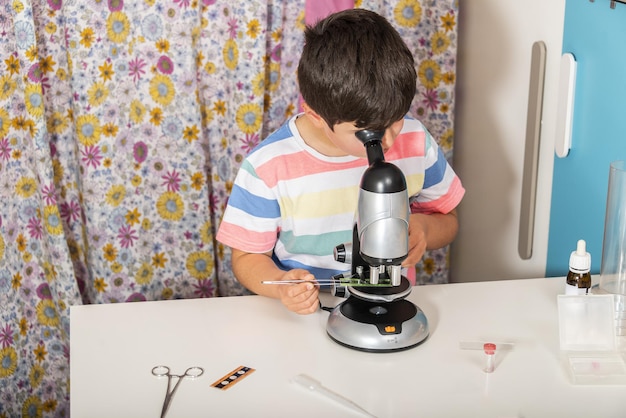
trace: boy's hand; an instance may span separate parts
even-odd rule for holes
[[[281,302],[290,310],[299,314],[309,314],[317,311],[319,307],[319,287],[314,283],[300,283],[298,284],[277,286],[279,291]],[[307,271],[302,269],[294,269],[286,273],[281,280],[315,280],[315,277]]]
[[[409,252],[408,257],[404,260],[403,265],[405,267],[413,266],[420,261],[426,250],[438,249],[450,244],[456,235],[458,230],[458,222],[456,209],[454,209],[446,214],[438,213],[428,214],[414,213],[409,216]]]
[[[402,264],[405,267],[415,266],[421,259],[427,248],[426,233],[427,225],[425,222],[425,215],[417,216],[412,215],[409,220],[409,254]]]

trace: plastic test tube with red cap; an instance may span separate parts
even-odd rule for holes
[[[461,341],[459,344],[459,348],[473,350],[483,350],[486,357],[486,367],[482,370],[487,373],[492,373],[495,368],[495,356],[496,350],[500,352],[505,351],[512,350],[515,344],[508,342],[487,341],[483,340],[484,341]]]
[[[486,356],[486,365],[484,369],[484,372],[488,373],[492,373],[494,371],[495,367],[495,362],[494,360],[496,348],[496,344],[492,343],[485,343],[483,346],[484,352]]]

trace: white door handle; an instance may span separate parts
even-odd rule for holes
[[[571,148],[572,127],[574,106],[575,89],[577,64],[574,56],[570,53],[566,53],[562,55],[560,63],[560,71],[557,112],[556,116],[555,149],[556,155],[560,158],[565,158],[568,154]]]

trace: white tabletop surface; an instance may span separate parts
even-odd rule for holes
[[[367,353],[346,348],[332,341],[325,331],[328,312],[321,310],[307,317],[289,313],[277,300],[256,296],[80,306],[71,307],[71,417],[160,417],[167,380],[150,375],[152,367],[163,364],[180,374],[193,365],[205,369],[204,375],[194,380],[183,380],[166,417],[359,417],[357,413],[291,383],[291,377],[305,373],[360,405],[377,417],[569,417],[626,417],[626,386],[572,385],[559,345],[557,297],[564,290],[564,278],[554,278],[422,286],[414,288],[409,298],[424,311],[429,321],[430,336],[423,344],[405,351],[390,353]],[[479,350],[461,350],[458,344],[472,341],[514,342],[512,351],[496,353],[496,371],[484,374],[485,354]],[[210,385],[239,366],[253,367],[256,371],[227,390],[216,389]]]

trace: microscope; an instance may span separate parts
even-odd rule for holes
[[[351,265],[351,272],[334,278],[338,284],[347,277],[362,284],[358,286],[333,286],[332,294],[348,298],[332,310],[327,323],[327,334],[336,342],[347,347],[368,352],[388,352],[408,349],[416,346],[425,340],[429,335],[428,323],[423,311],[405,298],[410,294],[412,287],[407,278],[402,275],[401,264],[408,254],[409,201],[405,177],[400,169],[393,164],[385,161],[382,146],[383,131],[362,130],[355,133],[366,149],[369,166],[361,178],[356,219],[351,243],[339,244],[334,250],[334,259]]]

